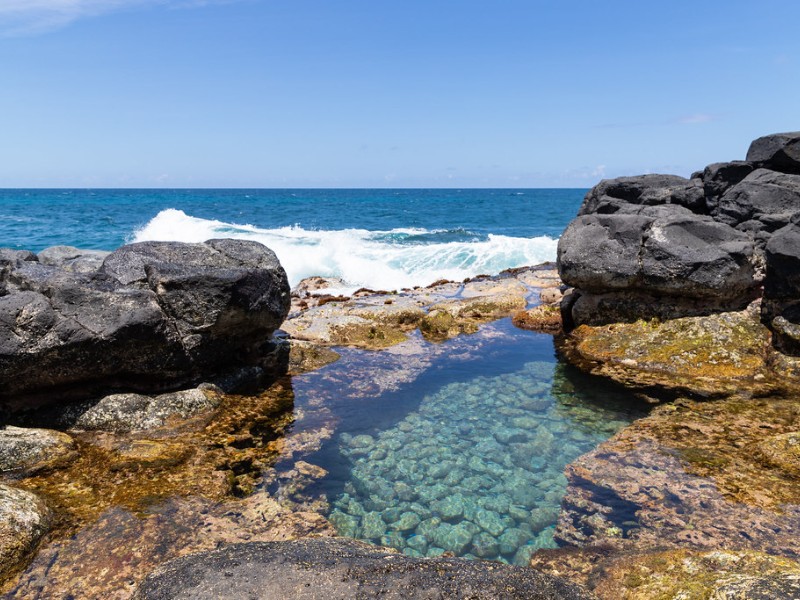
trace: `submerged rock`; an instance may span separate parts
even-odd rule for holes
[[[563,543],[580,546],[606,544],[625,552],[639,552],[668,547],[676,548],[749,550],[797,558],[800,554],[800,481],[796,476],[796,454],[792,441],[798,426],[798,415],[794,400],[777,398],[754,400],[736,398],[708,402],[682,400],[656,408],[648,417],[639,420],[568,466],[565,472],[569,481],[555,537]]]
[[[594,590],[601,600],[650,600],[654,598],[680,598],[686,600],[773,600],[781,598],[795,598],[800,590],[800,562],[757,552],[717,550],[703,552],[679,550],[626,557],[615,561],[608,567]]]
[[[310,539],[291,542],[239,544],[208,553],[182,558],[160,567],[140,586],[134,597],[139,600],[152,600],[182,597],[249,598],[295,598],[299,600],[342,598],[366,599],[373,598],[462,598],[494,600],[524,598],[531,600],[567,600],[591,597],[580,588],[555,577],[542,575],[531,569],[452,559],[415,559],[383,551],[355,541],[336,539]]]
[[[5,253],[0,278],[5,284],[0,301],[0,379],[4,380],[0,401],[22,404],[91,396],[111,388],[139,391],[164,390],[232,366],[258,363],[260,349],[284,319],[289,309],[289,291],[286,276],[272,251],[258,243],[232,240],[211,240],[205,243],[149,242],[127,245],[105,257],[99,269],[71,269],[63,253],[44,251],[46,261]]]

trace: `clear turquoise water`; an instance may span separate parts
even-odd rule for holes
[[[329,517],[340,534],[396,548],[411,556],[435,556],[447,552],[462,556],[525,564],[536,549],[554,547],[553,532],[566,486],[563,469],[569,463],[644,413],[644,407],[626,391],[604,385],[558,362],[550,336],[517,330],[505,320],[485,327],[481,338],[466,336],[443,344],[418,378],[390,392],[364,395],[361,391],[362,373],[390,372],[403,362],[384,356],[379,364],[355,366],[365,359],[363,352],[351,352],[340,362],[320,372],[294,378],[296,405],[313,423],[314,404],[320,397],[338,421],[335,438],[307,460],[325,468],[330,474],[314,489],[330,503]]]

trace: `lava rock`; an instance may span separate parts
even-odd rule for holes
[[[153,397],[131,393],[115,394],[104,397],[92,405],[72,422],[70,427],[77,430],[100,431],[123,433],[155,429],[163,426],[171,420],[186,419],[201,413],[208,412],[217,407],[219,403],[218,397],[211,393],[207,394],[202,389],[190,389],[160,395]]]
[[[39,262],[46,265],[56,266],[65,270],[83,273],[91,273],[97,271],[102,265],[104,259],[108,256],[109,252],[94,250],[84,250],[69,246],[55,246],[46,249],[38,253],[37,257]]]
[[[5,292],[0,293],[0,379],[5,383],[0,391],[0,402],[24,405],[93,396],[119,388],[134,391],[160,391],[198,380],[202,374],[215,373],[229,367],[258,363],[259,351],[289,312],[289,288],[286,276],[273,252],[259,243],[233,240],[211,240],[205,243],[149,242],[125,246],[107,256],[97,271],[65,267],[64,251],[43,252],[47,265],[32,256],[5,250],[0,253],[0,281]]]
[[[170,562],[159,568],[141,584],[134,596],[138,600],[150,600],[205,597],[210,598],[291,598],[299,600],[367,599],[374,598],[399,599],[486,599],[573,600],[593,597],[580,588],[556,577],[545,575],[532,569],[457,559],[419,559],[385,552],[357,541],[319,538],[284,542],[235,544],[216,551],[184,557]]]
[[[587,194],[577,215],[598,214],[612,214],[629,205],[652,205],[675,204],[685,207],[694,212],[703,213],[705,208],[705,197],[702,181],[698,179],[688,180],[679,176],[669,175],[652,174],[630,177],[624,177],[602,181]]]
[[[713,199],[720,197],[723,194],[731,187],[739,183],[754,170],[753,164],[745,161],[730,161],[732,162],[716,163],[706,166],[700,175],[702,181],[707,203],[709,209],[713,211]]]
[[[788,224],[793,216],[800,212],[800,175],[786,174],[759,168],[747,176],[742,181],[731,188],[721,197],[713,213],[715,219],[737,227],[752,221],[759,221],[767,231],[772,232]]]
[[[754,244],[746,234],[707,217],[662,207],[659,212],[649,211],[656,216],[621,214],[580,216],[571,222],[559,241],[558,250],[559,271],[564,282],[579,289],[597,293],[633,289],[677,296],[700,298],[705,297],[730,298],[748,294],[757,285],[753,263]]]
[[[785,354],[800,356],[800,226],[790,224],[775,233],[766,246],[765,255],[767,275],[764,288],[764,299],[762,303],[762,321],[772,330],[774,346]]]
[[[747,160],[780,171],[796,173],[800,172],[800,132],[788,132],[768,135],[758,138],[751,143],[747,153]]]
[[[6,426],[0,430],[0,471],[13,471],[29,473],[34,473],[43,469],[60,466],[77,456],[74,440],[67,434],[49,429],[25,428]]]

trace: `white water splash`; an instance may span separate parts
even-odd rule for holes
[[[439,279],[461,280],[480,274],[495,274],[505,269],[535,264],[555,260],[557,240],[547,237],[523,238],[489,234],[484,240],[432,243],[404,243],[392,240],[391,234],[419,234],[436,232],[417,229],[397,229],[389,231],[370,231],[358,229],[332,230],[308,230],[298,227],[263,229],[249,225],[240,225],[192,217],[179,210],[168,209],[161,212],[132,236],[132,241],[167,241],[200,242],[214,238],[235,238],[261,242],[275,252],[286,271],[292,286],[308,276],[340,277],[352,286],[391,290],[429,284]]]

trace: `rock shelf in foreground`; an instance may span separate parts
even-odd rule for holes
[[[186,598],[255,599],[291,598],[301,600],[433,599],[508,600],[522,598],[530,600],[579,600],[593,597],[579,587],[552,576],[543,575],[529,568],[513,567],[486,562],[451,559],[415,559],[387,552],[353,540],[319,538],[287,542],[238,544],[208,553],[190,556],[167,563],[146,579],[134,596],[137,600],[153,600]]]

